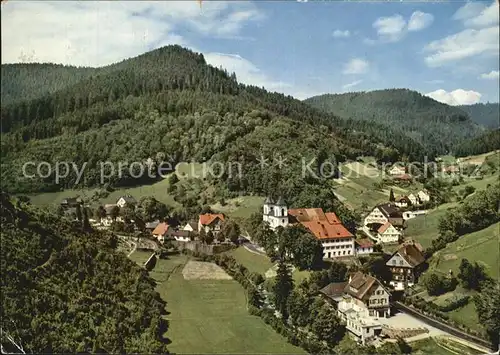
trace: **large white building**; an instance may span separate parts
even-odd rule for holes
[[[269,197],[264,202],[263,220],[268,223],[271,229],[274,230],[279,226],[284,227],[288,226],[288,209],[285,202],[281,197],[276,201]]]

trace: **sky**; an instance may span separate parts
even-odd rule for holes
[[[1,59],[2,63],[33,62],[49,62],[83,66],[104,66],[170,44],[178,44],[203,54],[208,63],[235,72],[239,81],[290,95],[300,99],[326,93],[339,93],[390,88],[409,88],[451,105],[499,101],[499,10],[497,1],[386,1],[380,2],[342,1],[213,1],[205,0],[165,1],[18,1],[10,0],[1,4]]]

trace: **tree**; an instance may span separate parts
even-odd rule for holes
[[[304,293],[297,289],[294,289],[291,293],[287,301],[288,313],[290,317],[293,324],[302,327],[309,325],[311,322],[310,307],[312,302],[311,298],[306,296]]]
[[[369,256],[366,261],[362,266],[363,271],[373,275],[380,280],[384,282],[389,282],[392,278],[392,273],[386,265],[386,261],[383,256]]]
[[[168,216],[170,211],[168,207],[163,203],[157,200],[153,197],[149,196],[150,197],[145,197],[141,198],[137,207],[137,213],[141,216],[144,221],[152,221],[157,220],[164,221]]]
[[[500,284],[496,282],[487,281],[480,293],[477,293],[474,297],[474,303],[476,308],[476,312],[480,321],[480,323],[486,330],[495,348],[497,348],[499,344],[500,328]]]
[[[235,243],[238,241],[240,234],[240,228],[238,224],[232,220],[227,220],[224,224],[222,228],[221,234],[223,234],[227,239],[231,240],[231,242]]]
[[[209,245],[213,243],[214,239],[214,235],[212,231],[210,229],[206,234],[205,239],[205,243]]]
[[[263,305],[263,298],[259,291],[253,286],[250,286],[247,290],[248,302],[252,305],[257,308],[261,308]]]
[[[83,208],[82,225],[82,229],[84,232],[88,232],[92,230],[92,227],[90,226],[89,219],[90,209],[86,207]]]
[[[336,345],[343,337],[345,333],[345,326],[343,326],[338,318],[333,311],[324,305],[320,310],[318,315],[314,317],[313,321],[311,325],[311,329],[313,332],[320,340],[325,341],[330,345]]]
[[[78,221],[82,221],[82,217],[83,217],[82,213],[82,209],[80,204],[77,204],[75,209],[76,217],[76,218]]]
[[[461,263],[459,267],[459,273],[457,276],[461,283],[463,287],[467,289],[480,290],[482,282],[488,279],[488,277],[484,271],[484,267],[475,262],[472,264],[466,259],[462,259]]]
[[[110,216],[114,222],[117,218],[120,214],[120,208],[117,206],[113,206],[110,212]]]
[[[293,289],[293,279],[290,272],[289,268],[285,262],[281,258],[278,263],[277,274],[275,279],[275,283],[273,287],[273,297],[274,303],[277,309],[282,315],[283,319],[287,319],[288,317],[287,303],[289,296]]]
[[[320,268],[323,262],[323,247],[320,241],[312,236],[309,231],[305,230],[302,226],[298,227],[294,226],[285,229],[285,233],[289,233],[292,235],[286,239],[291,241],[290,250],[293,250],[293,264],[302,270],[305,269],[314,269]],[[297,239],[291,239],[295,237]]]
[[[94,215],[96,219],[96,220],[100,221],[104,218],[106,217],[106,211],[103,206],[100,206],[95,210]]]
[[[390,202],[394,202],[395,200],[394,192],[392,188],[390,190],[389,200]]]
[[[433,296],[442,294],[443,292],[443,288],[442,281],[440,277],[434,273],[430,273],[432,274],[428,275],[425,281],[425,286],[427,291],[429,295]]]

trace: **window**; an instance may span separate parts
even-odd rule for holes
[[[403,260],[400,260],[399,263],[399,265],[403,265]]]
[[[394,258],[392,261],[393,266],[394,265],[396,265],[396,261]]]

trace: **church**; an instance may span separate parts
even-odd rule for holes
[[[373,242],[364,239],[362,244],[358,243],[355,237],[341,222],[335,213],[331,212],[324,213],[321,208],[310,208],[288,209],[286,203],[281,197],[276,201],[269,197],[264,201],[263,212],[263,220],[268,223],[271,229],[274,230],[278,227],[285,227],[299,223],[309,230],[314,237],[321,241],[323,248],[323,257],[327,259],[341,257],[351,257],[360,254],[368,254],[373,252]]]

